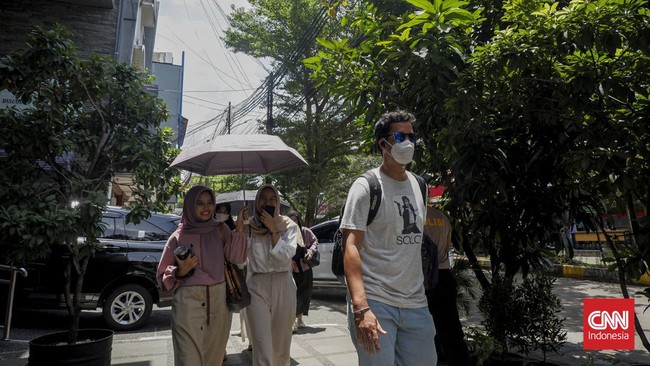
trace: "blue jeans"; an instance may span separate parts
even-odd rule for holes
[[[427,307],[413,309],[396,307],[372,300],[368,300],[368,304],[372,311],[387,334],[378,334],[381,350],[380,352],[369,355],[364,350],[356,341],[356,331],[349,296],[347,302],[348,324],[353,344],[357,350],[359,366],[412,366],[437,365],[437,359],[434,338],[436,332],[432,317]]]

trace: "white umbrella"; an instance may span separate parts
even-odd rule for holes
[[[262,134],[252,134],[248,135],[220,135],[210,142],[197,146],[183,149],[170,166],[207,176],[226,174],[265,174],[307,165],[303,157],[294,149],[286,145],[278,136]]]
[[[204,144],[182,150],[170,166],[206,176],[228,174],[266,174],[307,165],[305,159],[294,149],[285,144],[278,136],[263,134],[251,134],[247,135],[220,135],[213,140]],[[245,201],[245,192],[242,200]],[[242,190],[243,188],[243,175],[242,177]]]
[[[232,213],[237,214],[241,210],[247,197],[252,200],[256,195],[257,191],[255,190],[247,190],[245,191],[234,191],[221,193],[217,195],[215,202],[217,204],[226,203],[230,204]],[[280,200],[280,206],[281,212],[290,208],[290,206],[285,200]],[[249,212],[253,212],[254,207],[252,201],[248,201],[247,204]]]

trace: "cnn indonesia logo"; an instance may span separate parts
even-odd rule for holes
[[[583,304],[584,316],[583,349],[588,350],[633,350],[635,345],[633,320],[634,312],[634,299],[584,299]]]

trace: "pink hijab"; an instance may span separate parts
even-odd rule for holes
[[[209,192],[214,203],[215,199],[215,193],[210,189],[203,186],[195,186],[190,189],[186,195],[184,200],[182,216],[180,222],[179,228],[180,232],[190,234],[203,234],[214,230],[220,223],[213,218],[212,218],[207,221],[199,221],[195,215],[195,209],[198,198],[203,192]]]

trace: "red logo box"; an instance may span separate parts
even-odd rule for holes
[[[583,350],[634,350],[635,346],[634,329],[634,299],[583,299]]]

